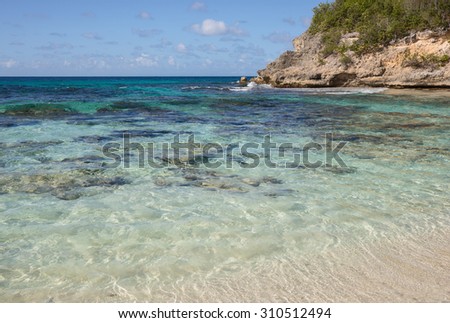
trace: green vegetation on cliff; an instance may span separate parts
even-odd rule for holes
[[[450,0],[337,0],[331,3],[323,3],[314,9],[314,16],[309,30],[312,34],[323,33],[324,48],[323,52],[325,56],[342,50],[339,46],[340,37],[344,34],[352,32],[360,32],[360,40],[354,44],[351,49],[359,53],[375,50],[393,40],[407,36],[412,31],[419,31],[427,29],[448,28],[450,24]]]

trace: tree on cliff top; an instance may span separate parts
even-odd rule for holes
[[[314,14],[309,31],[314,34],[322,32],[325,45],[325,55],[330,54],[338,49],[339,40],[341,35],[355,31],[360,33],[360,39],[352,49],[358,52],[371,51],[392,41],[406,36],[412,31],[418,31],[427,29],[450,28],[450,0],[337,0],[331,3],[323,3],[314,9]]]

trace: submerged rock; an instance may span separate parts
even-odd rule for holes
[[[114,110],[133,109],[144,109],[148,108],[148,105],[146,103],[134,101],[115,101],[117,102],[113,102],[110,106],[110,109]]]
[[[30,126],[35,125],[40,123],[40,121],[38,120],[30,120],[18,119],[13,116],[7,116],[3,113],[0,113],[2,117],[0,121],[0,127],[3,128],[9,128],[23,126]]]
[[[364,160],[368,160],[375,159],[376,157],[376,156],[368,154],[354,154],[353,157]]]
[[[105,114],[126,111],[142,112],[146,113],[153,112],[151,113],[160,112],[166,112],[167,110],[157,107],[149,105],[145,102],[133,101],[117,101],[110,104],[109,106],[97,109],[96,112],[98,114]]]
[[[104,142],[111,141],[115,140],[117,138],[110,136],[105,136],[94,135],[90,136],[82,136],[78,137],[73,140],[75,142],[80,142],[91,143],[100,143]]]
[[[275,184],[283,184],[283,181],[270,176],[266,176],[262,178],[262,182],[264,183]]]
[[[65,158],[60,162],[67,163],[86,164],[100,164],[106,160],[104,157],[95,155],[87,155],[89,156],[75,157],[69,158]]]
[[[107,176],[103,171],[97,170],[74,170],[62,173],[36,174],[21,174],[23,175],[12,174],[4,176],[0,176],[0,193],[14,193],[18,192],[23,193],[37,194],[50,193],[57,198],[65,200],[74,200],[84,195],[86,188],[96,187],[109,188],[114,188],[131,183],[131,181],[121,176]]]
[[[1,143],[0,141],[0,148],[9,149],[19,149],[23,148],[34,149],[40,149],[55,145],[59,145],[65,142],[60,140],[40,141],[34,141],[28,140],[30,141],[23,141],[11,143]]]
[[[264,196],[275,198],[283,196],[289,196],[295,193],[296,193],[296,191],[292,189],[283,189],[279,190],[267,192],[264,193]]]
[[[186,181],[197,181],[205,179],[194,174],[187,174],[183,176]]]
[[[211,190],[224,190],[232,192],[238,192],[243,193],[248,192],[248,190],[240,186],[235,183],[230,181],[221,180],[217,180],[207,179],[209,180],[200,181],[196,183],[196,186],[204,188]]]
[[[174,132],[166,130],[117,130],[119,131],[115,131],[112,133],[112,137],[122,137],[126,134],[130,136],[131,138],[136,137],[153,138],[163,136],[169,134],[176,134],[176,132]]]
[[[166,165],[173,165],[177,167],[182,169],[197,168],[208,163],[211,157],[206,154],[200,153],[195,153],[191,155],[193,156],[183,155],[177,157],[171,156],[165,156],[155,158],[161,160],[161,164]]]
[[[325,166],[323,169],[328,172],[339,175],[352,174],[357,172],[357,168],[355,167],[348,167],[330,166]]]
[[[82,193],[78,191],[68,190],[69,191],[63,190],[54,190],[51,194],[59,199],[69,201],[78,199],[84,195]]]
[[[261,181],[252,179],[250,178],[244,178],[240,180],[245,184],[255,187],[259,187],[261,185]]]
[[[153,181],[156,186],[164,187],[166,186],[170,186],[171,183],[165,178],[160,176],[156,177],[155,177]]]
[[[53,104],[40,103],[36,104],[26,104],[14,106],[7,108],[3,113],[4,115],[13,116],[23,117],[42,118],[54,118],[63,116],[74,115],[76,112],[65,105],[57,104]]]

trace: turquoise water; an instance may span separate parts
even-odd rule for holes
[[[237,78],[0,78],[0,300],[4,302],[157,301],[446,301],[450,299],[449,253],[450,201],[449,195],[450,125],[449,96],[431,92],[391,95],[380,89],[320,89],[286,90],[253,85],[241,87],[236,84]],[[156,148],[152,160],[158,167],[152,167],[136,146],[147,148],[149,143],[157,147],[172,143],[178,134],[184,143],[193,135],[199,148],[189,157],[184,150],[178,161]],[[333,135],[332,147],[346,141],[339,155],[345,165],[335,162],[326,166],[327,133]],[[310,150],[310,160],[323,162],[321,167],[309,167],[302,161],[290,167],[295,155],[301,157],[310,142],[324,148]],[[269,167],[261,145],[268,134],[277,146],[287,143],[282,150],[274,149],[269,161],[276,167]],[[133,144],[128,167],[124,162],[124,132]],[[260,145],[246,154],[239,149],[248,143]],[[209,143],[225,148],[206,151],[200,149]],[[105,155],[105,145],[115,145],[120,148]],[[236,147],[232,156],[226,148]]]

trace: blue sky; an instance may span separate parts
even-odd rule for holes
[[[300,1],[296,0],[226,0],[221,1],[205,0],[196,1],[188,0],[39,0],[0,0],[0,76],[120,76],[225,75],[254,75],[269,62],[277,57],[284,51],[292,48],[291,40],[307,29],[312,15],[312,10],[321,0]]]

